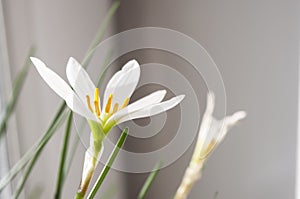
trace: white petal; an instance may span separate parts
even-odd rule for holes
[[[151,105],[156,104],[162,101],[166,94],[166,90],[158,90],[160,91],[156,91],[138,100],[133,103],[128,105],[128,106],[112,115],[107,122],[109,122],[113,120],[117,120],[129,114],[139,110],[143,108],[145,108]]]
[[[92,99],[94,95],[95,86],[91,80],[88,74],[85,70],[81,65],[81,64],[77,62],[74,58],[70,57],[68,62],[67,64],[66,71],[67,77],[69,81],[70,84],[73,88],[84,104],[86,104],[86,96],[89,95]]]
[[[224,138],[229,130],[231,130],[229,129],[238,123],[238,122],[246,117],[246,112],[244,111],[239,111],[230,116],[226,116],[221,122],[220,120],[220,134],[218,138],[217,137],[217,142],[221,142]]]
[[[74,95],[69,97],[65,100],[69,108],[76,113],[88,119],[95,121],[99,121],[96,116],[89,111],[86,107],[86,105],[82,103],[82,102],[76,94],[74,92]]]
[[[202,147],[203,148],[208,139],[207,138],[208,134],[210,131],[210,129],[214,120],[213,116],[212,115],[214,110],[215,100],[214,93],[210,91],[207,95],[206,108],[205,112],[203,116],[199,132],[198,137],[198,143],[197,145]]]
[[[74,92],[68,84],[58,75],[53,71],[46,66],[42,61],[37,58],[33,57],[30,58],[30,59],[41,76],[43,78],[50,88],[54,90],[59,96],[65,100],[71,96],[73,96]]]
[[[232,126],[234,126],[237,122],[246,117],[246,113],[243,111],[239,111],[241,112],[237,112],[231,116],[226,116],[224,119],[220,120],[219,121],[214,118],[212,118],[212,121],[210,126],[207,132],[204,143],[203,144],[203,149],[205,149],[214,141],[215,145],[214,143],[215,146],[211,147],[211,150],[214,150],[223,140]],[[210,151],[207,151],[207,154],[203,154],[204,156],[208,155],[209,152],[210,154]]]
[[[125,116],[119,120],[118,119],[117,123],[121,123],[126,121],[134,119],[147,117],[155,115],[161,113],[170,109],[174,107],[182,101],[185,96],[186,95],[181,95],[179,96],[173,97],[172,99],[165,101],[161,103],[155,104],[139,110],[130,114]]]
[[[245,111],[239,111],[235,113],[227,118],[227,122],[228,126],[232,126],[234,125],[241,120],[245,118],[247,114],[246,113]]]
[[[211,125],[210,125],[205,138],[204,147],[205,149],[214,139],[215,143],[220,137],[221,139],[222,129],[224,126],[224,120],[221,120],[219,121],[214,118],[212,118],[212,120]]]
[[[32,57],[31,56],[31,60],[35,66],[37,70],[41,76],[49,86],[51,88],[62,98],[66,101],[66,103],[71,110],[79,114],[84,117],[95,120],[95,118],[85,107],[74,92],[66,82],[53,71],[46,66],[42,61],[36,58]]]
[[[194,158],[206,158],[211,152],[213,150],[222,142],[230,128],[237,123],[237,122],[246,117],[246,112],[242,111],[237,112],[230,116],[227,116],[223,119],[218,121],[212,116],[214,108],[215,103],[214,94],[210,91],[207,96],[207,104],[205,113],[204,113],[199,133],[195,151],[198,151],[192,156],[198,156]],[[209,145],[213,144],[213,146]]]
[[[103,100],[103,104],[102,108],[104,109],[110,94],[113,94],[113,99],[112,104],[119,103],[120,106],[126,98],[130,98],[136,87],[139,80],[140,74],[140,67],[137,61],[135,60],[131,60],[123,66],[121,70],[114,74],[115,75],[111,78],[106,87]]]
[[[215,96],[213,92],[211,91],[209,91],[207,95],[207,101],[206,112],[204,113],[208,114],[212,115],[212,114],[214,110],[215,100]]]

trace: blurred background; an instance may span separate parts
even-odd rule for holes
[[[224,142],[208,160],[202,179],[192,191],[190,198],[212,198],[217,191],[218,198],[227,199],[237,198],[250,199],[266,199],[299,198],[297,178],[298,173],[297,162],[298,89],[299,27],[299,0],[262,0],[258,1],[230,0],[226,1],[216,0],[207,1],[203,0],[157,0],[147,1],[130,0],[123,1],[105,33],[104,39],[119,32],[140,27],[164,27],[184,33],[198,42],[207,50],[217,65],[223,79],[226,91],[226,107],[228,115],[243,108],[248,114],[247,118],[234,128]],[[65,79],[65,66],[70,55],[81,61],[89,45],[112,2],[107,0],[99,1],[94,0],[88,1],[68,0],[62,1],[26,0],[1,0],[0,40],[0,104],[2,110],[10,97],[12,81],[20,70],[30,46],[34,44],[37,48],[36,55],[46,62],[50,67]],[[1,176],[43,135],[61,102],[60,98],[51,91],[31,66],[15,112],[9,123],[6,136],[1,142],[0,167]],[[21,197],[26,198],[53,198],[63,136],[64,128],[60,128],[47,145],[27,183]],[[182,176],[191,156],[194,142],[185,153],[176,162],[161,170],[145,198],[171,198],[180,182]],[[148,174],[134,174],[111,170],[103,188],[115,187],[117,194],[114,198],[129,199],[135,198]],[[161,63],[177,68],[188,68],[188,64],[180,58],[168,53],[148,49],[129,53],[117,60],[108,74],[111,74],[129,59],[136,58],[142,64],[152,62]],[[64,185],[63,198],[72,198],[79,184],[85,148],[79,144],[72,167]],[[137,152],[161,146],[169,141],[168,136],[155,137],[147,141],[129,137],[125,145],[126,149]],[[190,78],[197,89],[200,109],[204,109],[207,89],[202,80]],[[157,87],[151,86],[139,90],[132,98],[136,99]],[[15,181],[1,193],[1,198],[7,198],[16,185]],[[169,121],[166,128],[162,133],[168,134],[176,121]],[[147,124],[147,119],[135,121],[140,126]],[[179,113],[179,106],[169,114]],[[71,141],[77,135],[74,129],[71,136]],[[98,69],[91,67],[90,72],[94,73]],[[97,169],[99,173],[104,165],[99,165]]]

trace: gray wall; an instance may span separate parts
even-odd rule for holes
[[[234,128],[226,140],[209,160],[202,179],[193,190],[190,198],[213,198],[215,191],[219,192],[219,198],[226,199],[239,198],[248,199],[252,198],[259,199],[272,198],[276,199],[289,198],[294,198],[295,186],[297,123],[298,85],[298,74],[299,8],[298,1],[273,1],[269,0],[255,1],[244,1],[234,0],[222,1],[218,0],[206,1],[193,1],[165,0],[139,1],[123,1],[118,17],[118,30],[121,31],[137,27],[149,26],[170,28],[189,35],[205,47],[217,64],[224,80],[227,97],[227,107],[228,113],[244,108],[248,113],[248,117],[238,126]],[[191,155],[191,150],[174,164],[162,171],[155,182],[151,192],[147,198],[169,198],[175,190],[179,183],[185,167]],[[129,198],[133,198],[138,191],[139,185],[145,179],[146,175],[129,175],[130,187]],[[175,65],[168,57],[160,57],[160,61]],[[202,94],[203,105],[205,101],[205,89]]]

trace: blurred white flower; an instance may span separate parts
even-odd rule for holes
[[[207,96],[207,103],[206,110],[203,116],[201,125],[193,155],[189,165],[185,172],[184,176],[174,198],[175,199],[186,199],[191,189],[197,180],[198,181],[201,177],[202,171],[204,164],[208,157],[213,151],[224,139],[229,129],[233,126],[239,121],[246,117],[246,111],[239,111],[230,116],[226,116],[221,120],[216,120],[212,115],[214,110],[215,100],[213,92],[209,92]]]
[[[240,111],[236,112],[232,115],[224,117],[221,121],[214,118],[212,114],[213,114],[215,102],[215,98],[213,93],[209,92],[207,96],[207,104],[205,113],[204,113],[196,145],[192,159],[192,164],[202,160],[206,159],[217,146],[222,142],[226,135],[229,129],[233,126],[239,121],[246,117],[246,111]]]

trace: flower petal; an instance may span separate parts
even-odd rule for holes
[[[196,150],[201,151],[207,144],[208,142],[209,144],[212,138],[211,136],[211,139],[206,138],[210,135],[208,135],[211,130],[211,126],[217,126],[212,124],[215,119],[214,119],[212,115],[214,110],[215,100],[214,93],[210,91],[207,95],[206,108],[205,112],[203,116],[199,132],[198,137],[197,145],[198,149]]]
[[[185,96],[186,95],[182,95],[174,97],[172,99],[156,104],[152,105],[129,114],[123,117],[119,120],[118,119],[117,124],[130,120],[134,119],[147,117],[155,115],[161,113],[170,109],[174,107],[182,101]]]
[[[76,94],[74,93],[73,95],[68,97],[65,101],[69,108],[74,112],[86,118],[94,121],[98,121],[99,122],[98,118],[87,109],[85,104],[82,103],[82,102]]]
[[[75,91],[84,104],[86,104],[86,97],[88,94],[91,98],[94,94],[95,86],[91,80],[88,74],[85,70],[81,65],[80,63],[76,61],[73,57],[70,57],[68,62],[67,64],[66,71],[67,77],[71,86],[72,86]]]
[[[237,124],[240,120],[244,119],[246,116],[247,115],[245,111],[238,111],[230,116],[226,116],[221,122],[220,120],[220,125],[219,129],[220,133],[219,137],[216,138],[217,142],[221,142],[223,140],[227,133],[230,129],[232,127]]]
[[[140,74],[140,67],[137,61],[135,60],[131,60],[124,65],[121,70],[114,74],[115,75],[111,78],[106,87],[103,100],[103,104],[102,108],[105,109],[105,106],[108,100],[110,94],[113,94],[113,99],[112,104],[113,104],[117,103],[121,105],[124,101],[126,98],[130,98],[136,87],[139,80]]]
[[[205,114],[208,115],[212,115],[214,110],[215,102],[215,96],[213,92],[211,91],[209,91],[207,95],[207,104]]]
[[[247,115],[245,111],[240,111],[236,112],[232,115],[227,117],[227,121],[226,121],[228,126],[230,127],[234,125],[238,122],[246,117],[246,115]]]
[[[53,71],[46,66],[42,61],[37,58],[31,57],[30,59],[41,76],[52,90],[53,90],[62,98],[66,101],[66,103],[71,110],[79,114],[84,117],[94,120],[95,120],[95,118],[84,106],[78,97],[67,83],[59,76]]]
[[[74,92],[66,82],[58,75],[53,71],[46,66],[40,59],[33,57],[30,58],[30,59],[41,76],[52,90],[54,90],[59,96],[65,100],[74,94]]]
[[[117,120],[129,114],[139,110],[143,108],[145,108],[151,105],[156,104],[162,101],[166,94],[166,90],[158,90],[160,91],[156,91],[138,100],[117,112],[111,116],[107,122],[109,122],[113,120]]]
[[[242,111],[237,112],[230,116],[226,116],[221,120],[216,120],[213,116],[212,114],[214,109],[214,94],[211,92],[209,92],[207,98],[207,105],[206,110],[203,117],[197,142],[196,147],[198,149],[194,150],[199,152],[193,155],[194,160],[196,158],[204,159],[222,142],[230,128],[236,124],[237,122],[246,117],[246,112]]]

